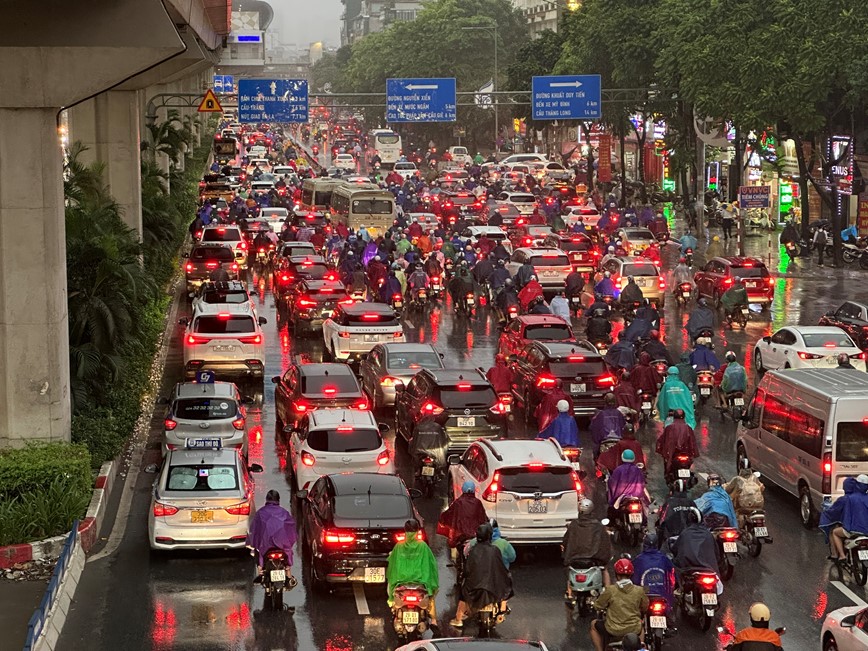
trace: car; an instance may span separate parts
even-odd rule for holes
[[[485,209],[484,199],[478,199],[474,193],[461,190],[456,191],[445,191],[439,195],[439,201],[435,203],[433,208],[435,213],[444,217],[449,216],[448,220],[449,224],[454,224],[457,218],[461,216],[470,217],[475,216]]]
[[[524,314],[512,319],[508,325],[501,332],[498,343],[498,352],[508,357],[517,354],[533,341],[575,341],[571,326],[561,317],[553,315],[536,315]]]
[[[852,365],[860,370],[866,370],[866,354],[859,349],[847,333],[835,326],[788,326],[777,330],[772,336],[764,336],[755,343],[753,356],[755,370],[759,373],[769,370],[793,368],[835,368],[837,364],[837,356],[841,353],[848,354]]]
[[[496,203],[500,205],[510,205],[515,206],[521,215],[528,215],[532,214],[537,206],[537,200],[534,195],[526,192],[502,192],[496,196]]]
[[[470,481],[490,518],[496,519],[502,535],[514,545],[525,544],[561,544],[567,524],[578,517],[578,503],[585,493],[578,473],[555,438],[544,440],[483,440],[472,443],[460,458],[456,455],[449,456],[449,494],[453,499],[461,494],[464,482]]]
[[[375,411],[395,404],[396,392],[395,387],[399,384],[406,385],[414,375],[423,369],[444,369],[443,356],[431,344],[421,343],[382,343],[373,347],[360,363],[359,374],[364,391],[371,397]]]
[[[648,228],[632,227],[618,229],[616,237],[621,240],[626,251],[631,255],[635,256],[640,254],[656,241],[654,234]]]
[[[510,239],[515,247],[542,247],[542,243],[546,238],[555,234],[551,226],[545,225],[532,225],[526,224],[511,229]]]
[[[322,326],[325,349],[324,357],[339,360],[358,360],[378,343],[393,342],[404,342],[405,338],[402,325],[394,310],[389,305],[367,302],[360,302],[352,305],[339,305]]]
[[[580,218],[585,225],[590,228],[596,228],[601,218],[601,214],[596,208],[587,206],[570,206],[569,210],[562,218],[569,229],[577,223]]]
[[[221,448],[220,439],[210,438],[187,439],[185,448],[168,451],[153,487],[148,518],[148,533],[150,548],[156,550],[205,549],[245,549],[250,524],[255,513],[253,497],[254,485],[251,473],[263,472],[259,464],[248,465],[238,448]]]
[[[666,285],[665,280],[659,269],[652,261],[638,258],[623,256],[610,256],[602,264],[602,270],[610,272],[612,279],[619,291],[628,283],[628,277],[632,276],[642,292],[643,296],[659,308],[664,306]]]
[[[836,326],[847,332],[862,350],[868,349],[868,306],[854,301],[847,301],[836,310],[828,312],[820,318],[819,325],[828,326]]]
[[[821,644],[822,651],[864,651],[868,646],[868,607],[862,606],[846,606],[830,612],[825,616],[821,633]]]
[[[535,411],[547,391],[555,386],[559,378],[563,384],[563,390],[571,396],[575,415],[591,415],[604,406],[604,396],[616,386],[616,379],[609,371],[602,357],[594,346],[588,342],[532,341],[512,358],[510,364],[514,376],[513,387],[514,402],[523,406],[526,422],[535,423]]]
[[[231,279],[237,280],[239,276],[239,265],[236,261],[235,254],[230,246],[221,244],[203,245],[199,244],[193,247],[187,257],[184,265],[186,288],[188,295],[192,295],[200,286],[208,282],[212,272],[222,268]]]
[[[246,416],[241,396],[236,385],[232,383],[215,381],[210,383],[177,383],[174,387],[170,398],[165,399],[167,407],[164,423],[164,434],[162,444],[163,457],[170,450],[184,448],[187,439],[206,436],[211,439],[219,438],[223,448],[240,448],[244,456],[247,457],[248,441],[246,426]]]
[[[405,180],[413,177],[418,171],[418,169],[415,163],[406,161],[399,161],[394,164],[393,170]]]
[[[283,165],[275,165],[272,170],[272,174],[276,177],[287,177],[296,174],[296,170],[292,167]]]
[[[774,279],[770,274],[765,264],[757,258],[743,257],[715,257],[706,263],[704,267],[694,275],[697,296],[712,298],[718,304],[721,297],[734,283],[734,278],[740,278],[743,282],[748,295],[749,302],[762,305],[766,310],[774,298]]]
[[[559,181],[566,182],[571,181],[574,175],[573,171],[565,167],[561,163],[553,162],[545,162],[541,169],[542,175],[554,181]]]
[[[231,281],[205,282],[197,290],[192,301],[192,313],[203,310],[205,305],[220,305],[229,306],[248,305],[250,313],[255,314],[255,305],[249,294],[245,284],[238,280]]]
[[[549,651],[544,643],[524,640],[484,639],[463,637],[461,638],[442,638],[413,641],[400,647],[395,651]]]
[[[231,246],[235,255],[236,261],[240,268],[245,268],[248,263],[248,245],[242,234],[241,230],[238,226],[230,225],[210,225],[203,228],[201,239],[201,244],[225,244]]]
[[[262,379],[264,369],[264,338],[261,326],[268,322],[265,318],[246,313],[232,313],[223,305],[204,304],[191,318],[182,318],[178,321],[185,326],[183,353],[185,379],[192,380],[199,371],[211,370],[219,377],[232,377]]]
[[[381,432],[388,430],[388,424],[378,424],[371,412],[345,409],[319,409],[307,413],[301,420],[297,428],[291,431],[287,447],[287,466],[291,470],[296,487],[307,490],[319,477],[327,474],[351,471],[385,474],[395,474],[393,455],[384,442]]]
[[[404,523],[409,519],[422,520],[402,479],[395,475],[354,472],[330,474],[317,479],[308,490],[301,490],[297,493],[300,503],[301,538],[312,586],[315,590],[332,583],[344,583],[385,584],[389,553],[397,542],[404,540]]]
[[[272,381],[275,385],[275,407],[278,431],[285,434],[284,430],[296,428],[302,417],[314,410],[330,408],[350,408],[365,411],[370,408],[370,402],[362,390],[356,377],[348,365],[339,363],[307,363],[301,359],[295,359],[282,375],[272,377]]]
[[[333,165],[339,169],[351,171],[355,171],[357,166],[355,158],[352,154],[340,153],[333,157]]]
[[[319,253],[314,245],[310,242],[305,242],[291,241],[282,243],[279,248],[277,254],[280,258],[289,259],[295,256],[317,256]]]
[[[350,305],[355,302],[347,293],[346,289],[341,281],[333,280],[304,280],[291,288],[284,302],[282,297],[278,307],[285,306],[287,319],[292,324],[293,334],[297,337],[303,333],[322,325],[325,320],[331,316],[335,308],[339,305]]]
[[[430,235],[437,229],[439,228],[439,220],[436,214],[429,212],[414,212],[404,215],[410,225],[414,221],[420,224],[424,232]]]
[[[287,208],[281,207],[263,207],[260,211],[259,219],[266,221],[273,231],[280,232],[283,224],[289,217],[289,212]]]
[[[464,228],[460,234],[462,238],[469,241],[475,249],[480,238],[484,236],[488,239],[493,241],[497,244],[503,244],[507,251],[512,251],[512,244],[509,239],[506,232],[498,226],[480,225],[475,225]]]
[[[463,450],[478,438],[493,438],[502,434],[505,422],[506,406],[498,397],[491,385],[480,370],[438,369],[422,369],[404,386],[398,385],[395,404],[396,434],[402,436],[408,441],[412,440],[420,427],[438,428],[447,435],[449,450]]]
[[[448,148],[447,153],[450,155],[453,162],[462,165],[469,165],[473,163],[473,158],[469,153],[466,147],[462,146],[453,146]]]
[[[522,214],[516,206],[508,203],[498,204],[496,201],[493,206],[489,203],[482,209],[488,211],[488,218],[489,222],[496,214],[501,218],[503,227],[508,227],[514,225],[523,218]]]
[[[291,257],[282,259],[275,274],[276,280],[276,293],[282,297],[295,284],[304,280],[336,280],[337,272],[329,267],[324,257],[320,255],[292,255]]]
[[[268,180],[264,178],[259,178],[261,179],[252,180],[250,184],[250,192],[251,196],[266,195],[274,189],[274,183],[272,180]]]
[[[521,163],[529,161],[534,161],[547,162],[547,158],[543,154],[533,153],[519,153],[517,154],[513,154],[500,161],[500,165],[509,165],[515,163]]]
[[[270,160],[264,157],[255,157],[253,152],[248,152],[249,160],[247,168],[248,174],[251,174],[257,166],[264,173],[269,173],[272,169],[272,164]]]
[[[506,266],[511,276],[515,276],[521,266],[526,263],[531,264],[534,268],[539,282],[544,290],[552,292],[564,288],[567,276],[572,272],[572,268],[570,259],[565,252],[555,249],[523,247],[514,250]]]
[[[554,248],[565,252],[569,257],[573,271],[591,273],[596,270],[600,257],[600,253],[588,235],[582,234],[556,234],[547,236],[542,242],[541,246],[545,248]]]

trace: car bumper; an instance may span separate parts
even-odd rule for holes
[[[239,431],[231,436],[222,436],[218,434],[209,434],[208,430],[198,429],[196,431],[178,432],[177,429],[171,432],[165,432],[162,446],[164,456],[169,446],[173,446],[175,450],[184,448],[187,439],[206,438],[220,439],[223,448],[237,448],[241,449],[245,446],[246,432]]]
[[[497,438],[505,434],[504,428],[499,425],[492,425],[485,428],[475,428],[471,429],[452,427],[447,427],[445,431],[448,441],[448,452],[464,452],[475,441],[479,439],[492,439]]]
[[[238,524],[221,527],[210,527],[201,529],[178,527],[159,522],[152,519],[149,525],[149,544],[152,549],[165,550],[196,549],[241,549],[245,547],[248,530],[248,521],[244,520]]]
[[[769,304],[773,301],[773,297],[765,294],[753,294],[748,293],[748,304],[758,304],[762,305]]]
[[[325,575],[326,583],[365,583],[365,568],[384,568],[388,566],[388,555],[373,555],[365,558],[352,558],[328,557],[321,559],[320,563]],[[385,582],[379,584],[385,586]]]
[[[505,527],[501,524],[500,527],[503,537],[508,540],[514,545],[519,544],[524,545],[557,544],[561,544],[566,530],[566,521],[563,525],[547,527],[517,527],[513,528]]]
[[[190,360],[185,363],[185,378],[190,379],[195,378],[197,372],[203,370],[208,370],[213,371],[218,378],[225,377],[263,377],[264,371],[264,360],[251,358],[246,360],[219,361],[197,360]]]

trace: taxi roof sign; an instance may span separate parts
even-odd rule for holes
[[[218,438],[187,438],[185,441],[185,445],[186,449],[197,450],[218,450],[222,449],[222,439]]]
[[[198,112],[218,112],[222,113],[223,111],[222,107],[213,90],[212,89],[208,89],[198,107]]]

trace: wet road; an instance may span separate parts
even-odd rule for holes
[[[393,649],[398,642],[390,627],[383,588],[342,588],[329,595],[312,595],[305,581],[285,597],[288,604],[296,607],[295,614],[261,615],[263,590],[251,584],[254,568],[249,556],[214,552],[150,553],[147,541],[147,515],[152,475],[141,473],[137,478],[123,540],[113,553],[89,562],[59,648],[68,651],[85,648],[142,649],[261,649],[350,651]],[[799,525],[796,499],[771,486],[766,492],[766,509],[773,542],[758,559],[742,558],[723,595],[717,624],[729,631],[746,625],[748,605],[762,598],[772,609],[774,625],[787,625],[786,649],[817,649],[823,614],[852,602],[830,579],[825,547],[818,531],[807,531]],[[590,649],[586,619],[573,626],[561,599],[565,580],[557,548],[521,550],[513,569],[515,591],[510,618],[496,630],[501,638],[543,639],[551,650]],[[717,352],[734,349],[750,368],[749,348],[757,338],[786,323],[814,324],[823,312],[837,306],[861,276],[858,271],[817,271],[805,260],[789,271],[774,263],[776,295],[770,314],[753,314],[746,331],[716,329]],[[499,330],[485,312],[467,327],[441,306],[421,318],[404,320],[408,341],[434,342],[454,367],[491,366]],[[291,489],[275,449],[274,393],[270,382],[266,382],[261,404],[249,409],[250,461],[262,464],[266,472],[257,476],[256,502],[262,504],[266,490],[277,487],[285,498]],[[292,354],[305,351],[318,359],[322,343],[314,337],[297,341],[284,328],[279,331],[268,279],[252,273],[248,281],[266,325],[266,379],[283,372]],[[696,469],[730,476],[735,472],[733,423],[722,423],[718,413],[706,407],[698,433],[701,454]],[[440,567],[441,589],[436,599],[440,621],[447,623],[456,609],[452,569],[447,566],[445,540],[434,534],[437,516],[446,505],[444,497],[417,500]],[[667,648],[721,649],[732,639],[724,632],[702,634],[689,621],[680,622],[678,636],[667,641]],[[180,327],[174,329],[165,370],[163,396],[181,375]],[[677,314],[671,304],[665,313],[664,334],[674,353],[684,345],[680,327],[687,314]],[[143,465],[157,460],[163,409],[157,408]],[[664,487],[658,458],[648,454],[652,494],[662,500]],[[648,453],[657,429],[649,426],[638,435]],[[749,239],[749,252],[766,253],[766,237]],[[866,591],[848,582],[848,588],[864,599]],[[590,482],[589,491],[596,497],[598,487]],[[187,303],[179,303],[182,316]]]

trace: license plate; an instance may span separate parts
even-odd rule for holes
[[[686,291],[682,292],[682,297],[685,298],[690,298],[691,296],[691,292],[689,291]]]
[[[642,287],[644,287],[646,284],[645,280],[641,278],[636,278],[635,281],[637,286]]]
[[[679,478],[690,478],[690,469],[678,469],[677,474]]]
[[[369,343],[377,342],[379,338],[378,339],[378,335],[374,334],[365,334],[364,337],[364,342]]]
[[[628,515],[628,519],[631,524],[634,523],[641,523],[642,521],[642,514],[640,513],[629,513]]]
[[[743,406],[744,404],[744,399],[742,398],[734,398],[733,403],[736,406]]]
[[[699,390],[702,396],[706,396],[710,395],[711,389],[707,387],[703,387]]]
[[[581,303],[581,301],[580,297],[572,297],[571,302],[575,305],[577,305]]]
[[[554,270],[548,270],[543,272],[544,277],[555,277],[558,275],[558,271]]]
[[[586,384],[571,384],[571,393],[582,393],[586,391]]]
[[[718,602],[716,593],[702,593],[702,605],[717,605]]]
[[[403,302],[401,301],[397,301],[396,299],[393,304],[394,308],[400,308],[403,306]]]
[[[402,620],[403,624],[419,624],[419,612],[415,610],[405,610],[402,615]]]
[[[418,293],[418,297],[421,298],[426,298],[427,296],[427,292],[423,290],[420,290]],[[407,614],[406,612],[405,615]]]
[[[432,476],[435,474],[435,470],[433,467],[429,466],[423,466],[421,470],[421,475],[424,476]]]
[[[747,316],[749,313],[749,309],[747,308],[741,308],[741,312],[742,314]]]
[[[365,568],[365,575],[364,579],[365,583],[385,583],[385,574],[386,568],[378,567],[370,568]]]
[[[528,514],[543,514],[547,513],[548,507],[547,501],[535,500],[530,502],[528,506]]]
[[[235,346],[229,345],[217,345],[212,347],[213,352],[232,352],[235,350]]]
[[[475,299],[470,297],[469,296],[466,300],[466,304],[470,306],[473,306],[475,303]]]
[[[760,538],[768,537],[768,531],[767,527],[756,527],[754,530],[754,536]],[[868,550],[859,553],[865,553],[868,560]]]
[[[270,579],[272,583],[277,583],[284,582],[286,578],[285,570],[270,570]]]
[[[650,402],[642,402],[641,407],[641,409],[646,410],[650,410],[651,408],[652,407]]]
[[[458,417],[457,422],[458,420],[458,427],[475,427],[475,417]]]
[[[666,616],[651,616],[649,619],[650,627],[657,629],[666,629],[667,627]]]
[[[737,544],[734,542],[723,542],[723,549],[724,553],[737,553]]]
[[[750,282],[746,282],[745,285],[748,288],[755,288],[759,285],[754,281],[752,282],[748,281]]]
[[[868,550],[858,550],[858,559],[861,561],[868,560]]]
[[[192,510],[191,513],[191,523],[208,523],[213,522],[213,510]]]

